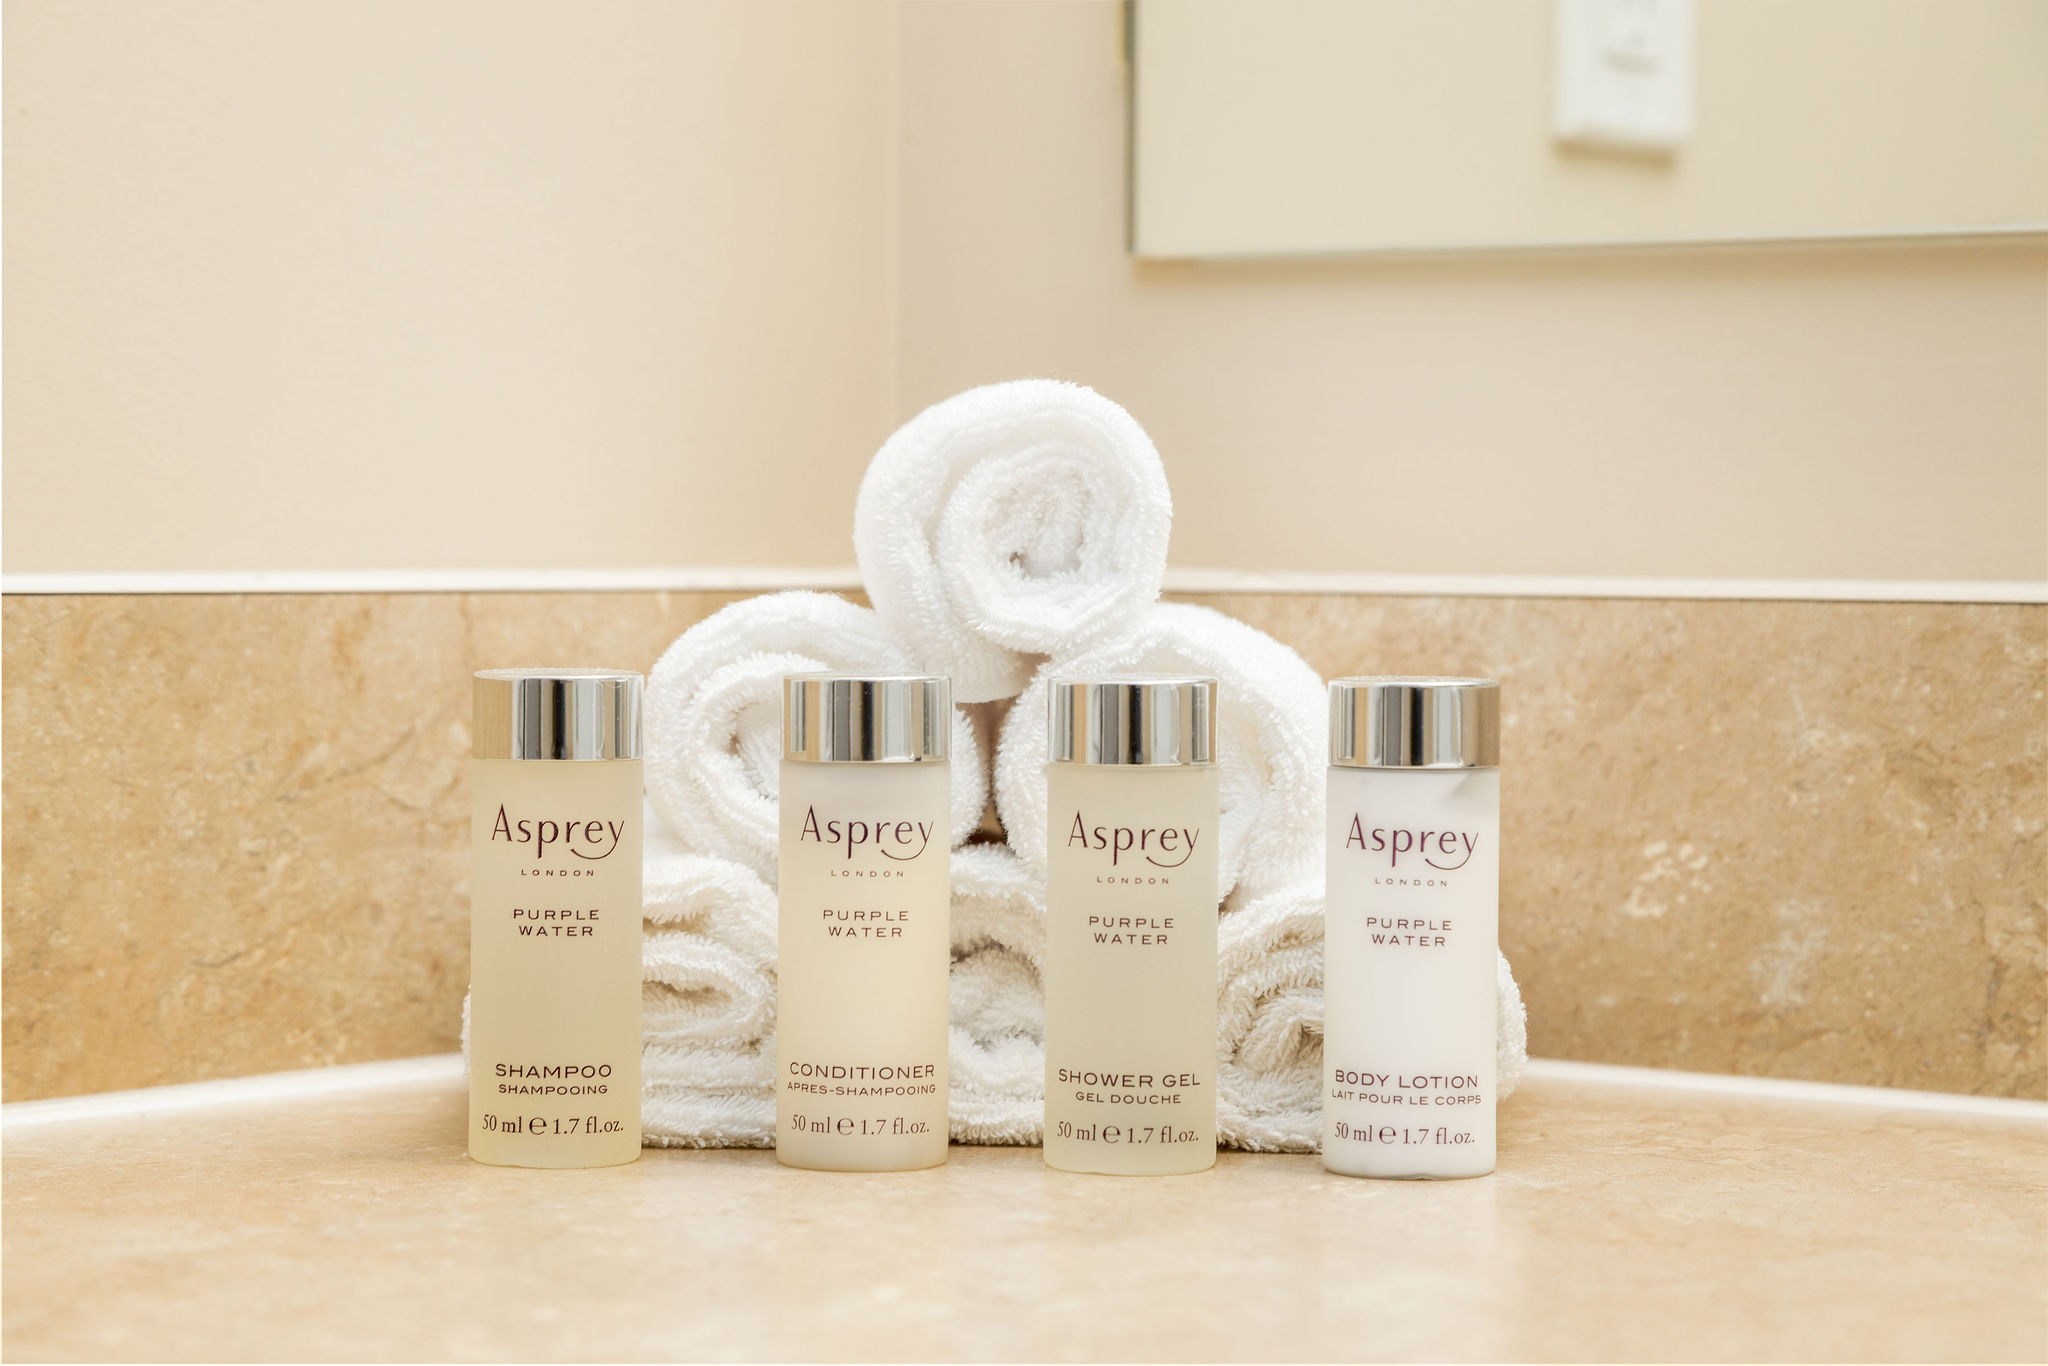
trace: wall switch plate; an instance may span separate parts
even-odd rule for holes
[[[1674,153],[1692,132],[1695,76],[1695,17],[1693,0],[1555,0],[1554,136],[1565,144],[1643,154]]]

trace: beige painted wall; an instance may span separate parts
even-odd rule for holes
[[[593,6],[463,0],[182,0],[177,4],[8,0],[5,50],[5,567],[13,571],[848,562],[850,502],[861,466],[888,425],[891,15],[883,3],[628,0]]]
[[[1124,94],[1118,10],[1110,4],[910,4],[903,12],[899,418],[963,386],[1029,372],[1081,379],[1119,398],[1149,429],[1167,458],[1176,498],[1175,562],[1265,569],[1904,578],[2038,578],[2048,573],[2048,245],[1737,249],[1310,264],[1135,263],[1123,252]]]
[[[1442,258],[1399,265],[1144,265],[1124,255],[1123,66],[1115,3],[491,5],[478,1],[147,5],[9,0],[5,57],[5,567],[9,572],[848,563],[851,500],[864,461],[892,422],[969,383],[1040,372],[1083,379],[1126,403],[1158,438],[1175,485],[1177,564],[1307,570],[2020,578],[2048,573],[2048,246]]]

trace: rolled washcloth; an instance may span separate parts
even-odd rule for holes
[[[771,884],[777,876],[778,793],[782,743],[782,678],[797,671],[854,670],[880,673],[931,672],[914,661],[874,612],[831,594],[787,591],[736,602],[685,631],[656,662],[647,684],[645,770],[648,793],[684,852],[734,859]],[[963,841],[979,822],[987,797],[986,767],[970,717],[958,711],[952,744],[953,842]]]
[[[777,909],[774,891],[750,869],[732,860],[685,853],[658,813],[650,812],[645,824],[643,958],[643,1130],[645,1143],[656,1146],[766,1146],[772,1143],[775,1106],[773,1083]]]
[[[1218,1136],[1225,1145],[1259,1151],[1315,1151],[1322,1133],[1324,888],[1319,877],[1271,892],[1226,913],[1219,926],[1219,1035]],[[1515,1090],[1527,1061],[1526,1012],[1507,960],[1498,956],[1497,1099]]]
[[[1118,405],[1082,385],[1036,378],[975,388],[926,409],[890,437],[874,458],[861,484],[855,511],[855,551],[872,604],[926,669],[951,676],[956,702],[971,703],[1012,697],[1026,685],[1039,656],[1062,654],[1124,627],[1159,595],[1172,516],[1170,494],[1158,454],[1142,428]]]
[[[1294,651],[1251,627],[1206,607],[1155,604],[1125,632],[1088,649],[1049,660],[1013,706],[1002,730],[996,763],[996,803],[1011,845],[1033,876],[1043,880],[1046,858],[1047,695],[1052,677],[1139,672],[1194,673],[1218,678],[1217,743],[1220,780],[1219,899],[1273,889],[1321,869],[1326,760],[1326,700],[1323,682]]]
[[[951,928],[953,959],[950,982],[950,1121],[953,1140],[966,1143],[1034,1145],[1042,1140],[1044,1096],[1044,998],[1042,976],[1045,947],[1044,888],[1003,844],[974,844],[954,852],[952,867]]]
[[[645,873],[643,1124],[646,1143],[657,1146],[772,1146],[774,1130],[776,896],[766,883],[734,861],[682,853],[655,815],[650,821]],[[973,845],[956,852],[953,863],[950,1073],[951,1136],[960,1142],[1034,1144],[1041,1138],[1043,1101],[1043,894],[1002,845]]]
[[[775,895],[765,882],[732,861],[682,854],[656,816],[649,817],[646,868],[644,1124],[646,1143],[658,1146],[772,1146],[774,1117]],[[950,1105],[952,1138],[957,1142],[1032,1145],[1042,1140],[1044,891],[1006,847],[970,844],[953,855]],[[1314,1151],[1321,1135],[1323,893],[1320,881],[1306,881],[1254,899],[1224,915],[1219,929],[1218,1134],[1224,1146],[1264,1151]],[[1526,1015],[1507,960],[1498,959],[1497,1095],[1513,1092],[1526,1063]]]

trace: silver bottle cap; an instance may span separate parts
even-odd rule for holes
[[[892,676],[818,673],[784,677],[784,754],[787,759],[812,762],[946,762],[954,723],[949,679],[941,676],[914,675]]]
[[[1137,674],[1077,679],[1052,679],[1049,690],[1048,757],[1052,763],[1142,766],[1205,765],[1214,762],[1217,679],[1209,677]]]
[[[561,760],[591,761],[641,758],[642,748],[641,716],[643,677],[637,672],[604,669],[532,668],[483,670],[475,673],[473,689],[473,756],[482,759]]]
[[[1364,677],[1336,679],[1330,683],[1330,764],[1337,766],[1368,768],[1482,768],[1498,766],[1500,718],[1498,682],[1486,679],[1425,677]]]

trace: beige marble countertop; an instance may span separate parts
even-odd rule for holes
[[[519,1171],[471,1165],[462,1154],[464,1092],[449,1080],[194,1111],[9,1127],[4,1150],[4,1355],[10,1360],[77,1359],[1701,1359],[2041,1359],[2048,1354],[2048,1128],[2034,1121],[1695,1094],[1537,1079],[1503,1107],[1500,1170],[1490,1178],[1442,1184],[1366,1182],[1325,1175],[1315,1157],[1225,1154],[1210,1174],[1166,1179],[1089,1178],[1046,1171],[1035,1149],[958,1148],[944,1169],[853,1177],[787,1170],[759,1151],[651,1151],[630,1167],[582,1172]]]

